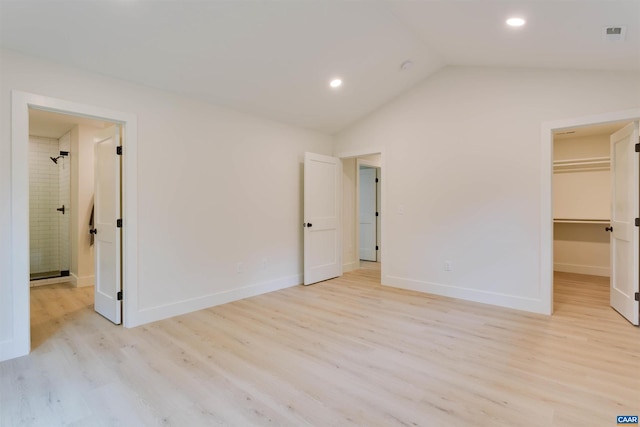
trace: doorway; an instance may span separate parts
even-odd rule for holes
[[[29,109],[37,110],[123,124],[124,130],[123,151],[122,188],[122,206],[123,216],[127,218],[127,227],[123,229],[123,278],[129,298],[123,298],[124,327],[132,327],[142,323],[137,315],[137,191],[137,120],[135,115],[18,91],[12,91],[12,115],[11,119],[12,139],[12,212],[11,237],[15,250],[12,256],[12,309],[11,316],[14,334],[12,342],[6,345],[8,358],[29,354],[31,338],[30,330],[29,223],[29,180],[28,171]]]
[[[94,257],[92,240],[88,233],[93,202],[94,159],[93,152],[93,136],[96,131],[107,126],[106,122],[37,110],[29,108],[29,192],[30,268],[31,287],[67,282],[75,287],[94,286]]]
[[[95,291],[93,309],[99,314],[116,324],[121,324],[121,303],[117,296],[121,294],[121,259],[120,230],[116,226],[116,219],[122,217],[119,206],[121,197],[120,180],[120,161],[116,148],[121,138],[120,128],[117,124],[74,116],[30,109],[29,114],[30,246],[31,287],[63,283],[71,287],[93,287]],[[57,154],[58,148],[64,148],[60,155],[45,157],[49,154]]]
[[[611,187],[610,182],[609,136],[626,124],[637,119],[640,111],[632,110],[590,117],[553,122],[543,124],[543,181],[541,253],[541,277],[542,285],[541,302],[547,305],[549,315],[554,311],[554,271],[561,275],[586,275],[582,276],[569,276],[571,281],[608,283],[610,250],[608,230],[610,226]],[[566,282],[567,277],[560,277],[561,282]]]
[[[379,159],[374,155],[373,160],[361,159],[357,159],[357,163],[358,177],[357,181],[358,213],[358,228],[359,232],[358,243],[358,256],[360,261],[371,262],[379,262],[380,258],[378,255],[380,244],[379,238],[380,230],[380,217],[381,213],[380,198],[380,187],[379,183],[381,176],[381,169],[379,165]]]
[[[602,301],[594,301],[601,305],[609,305],[609,290],[611,251],[610,239],[611,219],[611,177],[610,136],[627,125],[628,121],[578,127],[554,132],[553,152],[554,272],[554,298],[556,311],[565,307],[567,282],[572,284],[572,291],[577,301],[592,299],[599,297],[604,297]]]
[[[382,152],[373,150],[339,156],[343,165],[343,268],[345,272],[361,269],[365,269],[376,273],[380,284],[383,280],[384,274],[383,254],[384,248],[384,174],[383,165],[384,157]]]

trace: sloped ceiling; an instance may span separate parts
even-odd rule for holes
[[[313,1],[83,1],[1,1],[0,6],[0,42],[2,47],[184,95],[284,122],[332,134],[399,95],[446,64],[467,65],[585,69],[640,70],[640,1],[567,1],[559,0],[518,2],[506,1],[397,1],[365,2]],[[605,26],[625,26],[627,38],[621,42],[606,42],[601,34]],[[527,19],[527,25],[517,29],[507,27],[503,21],[514,14]],[[332,77],[341,77],[345,84],[338,90],[329,90],[328,83]],[[414,66],[404,71],[399,66],[408,59]]]

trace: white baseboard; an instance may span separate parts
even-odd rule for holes
[[[55,277],[51,278],[34,280],[30,281],[30,287],[35,287],[54,284],[61,283],[72,282],[72,278],[69,276],[62,276],[58,277]]]
[[[245,286],[239,288],[185,300],[165,305],[142,309],[137,311],[135,318],[130,320],[130,327],[133,327],[160,320],[189,313],[211,307],[278,290],[299,285],[303,283],[303,276],[300,274]]]
[[[15,337],[15,334],[11,339],[0,341],[0,362],[8,360],[26,355],[30,352],[30,344],[29,340],[24,338],[20,339]]]
[[[343,266],[343,273],[347,273],[348,272],[353,271],[359,268],[359,263],[358,261],[354,261],[352,262],[344,263]]]
[[[610,268],[608,267],[590,266],[573,264],[563,263],[554,263],[554,271],[572,273],[599,276],[610,277]]]
[[[94,286],[95,282],[95,275],[78,277],[73,273],[71,273],[70,278],[71,276],[71,281],[75,288],[76,287],[83,287]]]
[[[526,311],[535,313],[548,314],[541,299],[521,297],[507,294],[479,290],[429,282],[387,275],[383,277],[382,284],[388,286],[454,298]]]

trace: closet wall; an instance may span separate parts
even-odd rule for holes
[[[604,229],[609,225],[611,196],[610,182],[609,133],[605,134],[574,137],[567,135],[557,135],[554,141],[554,267],[556,271],[605,276],[610,275],[610,235]]]

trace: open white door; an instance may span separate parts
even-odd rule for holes
[[[634,325],[639,325],[639,302],[635,299],[639,290],[639,233],[635,221],[639,216],[640,197],[639,192],[639,162],[638,155],[635,151],[635,145],[638,141],[638,122],[634,122],[612,135],[611,140],[612,201],[611,218],[612,235],[611,242],[611,257],[610,302],[611,306]]]
[[[342,275],[342,244],[341,221],[341,196],[342,163],[340,159],[312,153],[305,153],[304,178],[304,284],[308,285]]]
[[[361,167],[359,171],[359,259],[367,261],[376,261],[376,179],[376,168],[370,167]]]
[[[120,189],[120,157],[117,153],[117,149],[120,145],[120,126],[116,125],[97,132],[94,138],[95,148],[94,227],[93,232],[95,236],[94,250],[95,258],[95,282],[94,303],[95,311],[116,324],[120,324],[122,316],[121,291],[121,228],[119,228],[121,194]]]

